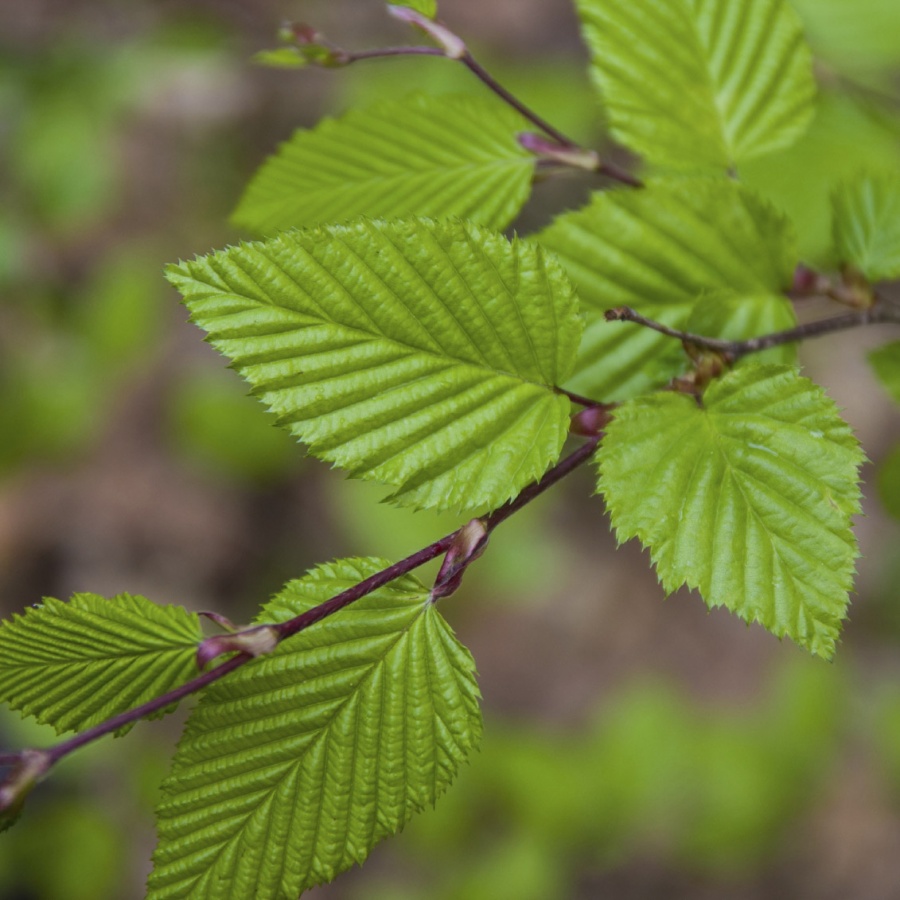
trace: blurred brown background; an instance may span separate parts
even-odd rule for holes
[[[249,56],[270,45],[282,19],[303,19],[354,49],[410,39],[375,0],[128,0],[0,2],[0,615],[7,617],[46,596],[127,591],[248,621],[262,601],[315,563],[348,555],[403,556],[459,524],[453,518],[410,513],[378,504],[384,491],[331,472],[282,435],[191,325],[161,275],[163,264],[237,240],[226,219],[253,170],[293,129],[354,105],[410,89],[483,91],[462,69],[440,59],[371,63],[336,72],[279,72],[250,66]],[[827,385],[867,448],[866,513],[857,526],[863,554],[849,621],[835,663],[822,663],[684,592],[664,601],[646,556],[634,544],[617,549],[586,471],[503,527],[444,612],[479,663],[486,716],[485,747],[441,804],[374,852],[367,865],[308,896],[353,900],[606,898],[894,898],[900,894],[900,528],[879,502],[874,484],[878,464],[900,439],[900,417],[869,372],[864,353],[897,333],[874,330],[827,338],[804,349],[806,372]],[[1,900],[140,898],[153,846],[152,807],[183,717],[176,715],[68,759],[35,794],[20,825],[0,838]],[[827,194],[835,182],[863,164],[895,168],[900,160],[897,72],[900,67],[900,15],[893,0],[831,1],[797,0],[821,56],[822,109],[802,145],[754,167],[746,176],[795,213],[807,258],[819,262],[827,245]],[[564,129],[596,147],[603,144],[601,111],[589,87],[574,14],[565,0],[442,0],[443,18],[474,45],[502,81]],[[541,186],[516,227],[530,231],[597,185],[574,175]],[[52,735],[2,710],[0,747],[48,743]]]

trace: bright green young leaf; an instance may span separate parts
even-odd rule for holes
[[[900,404],[900,341],[893,341],[869,353],[868,359],[879,379],[890,395],[896,402]]]
[[[295,47],[281,47],[273,50],[260,51],[253,56],[253,61],[260,65],[275,68],[294,69],[306,67],[311,61]]]
[[[304,632],[210,688],[191,717],[181,741],[157,811],[159,840],[148,900],[195,899],[291,898],[364,860],[376,842],[400,830],[413,814],[434,804],[479,741],[482,729],[473,661],[432,604],[426,586],[407,575]],[[263,609],[258,621],[284,621],[320,603],[389,565],[384,560],[345,560],[320,567],[287,588]]]
[[[645,189],[597,193],[586,208],[561,215],[536,238],[559,257],[578,291],[587,325],[571,388],[601,400],[620,400],[661,384],[680,372],[686,360],[677,341],[636,325],[605,321],[602,314],[611,307],[628,306],[671,327],[684,328],[699,297],[714,291],[753,296],[777,294],[789,287],[797,261],[792,230],[784,217],[745,188],[727,179],[686,178],[651,182]]]
[[[415,215],[441,217],[459,216],[499,230],[509,224],[528,198],[536,159],[516,143],[516,134],[528,125],[518,114],[489,97],[413,95],[401,101],[386,101],[367,109],[351,111],[338,120],[325,119],[312,130],[296,132],[259,170],[248,187],[233,216],[234,223],[262,235],[289,228],[340,222],[359,216],[394,218]]]
[[[724,169],[793,143],[809,124],[815,91],[811,55],[804,42],[798,17],[784,0],[656,0],[647,3],[630,0],[576,0],[592,56],[592,72],[606,103],[613,135],[652,162],[681,168],[703,166]]]
[[[820,656],[831,657],[846,612],[857,550],[850,518],[859,511],[858,469],[864,458],[852,433],[821,388],[784,366],[745,366],[710,384],[700,406],[693,397],[663,392],[627,402],[619,408],[599,451],[600,486],[620,542],[636,536],[649,549],[664,588],[671,592],[683,585],[698,589],[710,607],[725,606],[749,622],[758,622],[779,637],[786,636]]]
[[[177,606],[159,606],[142,597],[122,594],[110,599],[82,592],[67,602],[49,598],[0,625],[0,700],[60,732],[85,729],[163,694],[198,674],[194,660],[197,644],[203,638],[197,616]]]
[[[688,320],[685,330],[694,334],[734,341],[740,341],[793,328],[798,323],[792,305],[785,296],[770,293],[745,295],[726,291],[713,293],[699,298]],[[772,363],[789,365],[794,363],[797,355],[795,344],[785,344],[741,358],[736,365]]]
[[[412,9],[431,19],[435,18],[437,14],[437,0],[399,0],[392,5],[406,7]]]
[[[389,223],[368,221],[284,234],[266,242],[247,244],[168,269],[168,277],[182,293],[194,319],[290,431],[310,445],[313,453],[361,477],[396,486],[393,500],[418,507],[477,510],[499,506],[537,478],[557,459],[568,430],[569,401],[552,389],[569,375],[581,330],[572,289],[556,261],[529,242],[509,241],[470,223],[412,220]]]
[[[900,277],[900,177],[893,175],[866,175],[841,185],[833,196],[834,217],[833,222],[834,241],[839,262],[851,264],[872,282]]]

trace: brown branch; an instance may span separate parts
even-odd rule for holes
[[[608,310],[605,314],[606,321],[621,321],[634,323],[680,340],[686,344],[720,353],[730,361],[734,361],[746,355],[779,346],[854,328],[874,324],[900,324],[900,309],[892,304],[881,303],[867,309],[800,325],[793,328],[743,340],[730,340],[709,337],[672,328],[643,316],[630,307],[621,307]]]
[[[0,766],[14,766],[13,773],[0,783],[0,788],[11,783],[27,754],[40,754],[42,761],[42,775],[63,758],[81,747],[165,708],[205,688],[239,668],[255,657],[248,653],[239,653],[219,665],[159,697],[112,717],[45,750],[37,751],[28,749],[14,753],[0,753]],[[469,526],[463,526],[419,551],[386,568],[310,610],[292,619],[270,626],[278,633],[278,643],[287,639],[407,573],[448,552],[456,540]],[[538,481],[528,486],[515,498],[482,519],[485,537],[503,522],[590,459],[597,447],[599,436],[594,436],[551,469]],[[452,578],[455,589],[465,568],[476,558],[477,554],[471,553],[443,574],[443,582],[435,588],[436,595],[448,596],[446,588]],[[6,806],[19,799],[12,791]],[[0,793],[0,813],[5,808]]]
[[[461,38],[441,24],[430,21],[416,12],[404,7],[392,8],[392,14],[425,31],[438,42],[441,46],[398,46],[352,51],[330,44],[322,36],[305,26],[294,28],[294,38],[300,46],[313,42],[328,48],[329,54],[327,62],[309,58],[309,64],[342,67],[361,61],[404,56],[429,56],[447,59],[461,63],[494,94],[552,140],[542,151],[534,150],[541,158],[561,165],[593,171],[628,186],[638,188],[643,186],[641,180],[616,164],[601,159],[598,153],[584,148],[541,116],[493,77],[468,49]]]

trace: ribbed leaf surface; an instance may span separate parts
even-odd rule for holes
[[[709,606],[725,606],[749,622],[758,622],[779,637],[786,636],[817,654],[830,658],[846,611],[857,551],[850,518],[859,511],[858,469],[864,458],[852,433],[822,389],[784,366],[746,366],[711,384],[700,407],[693,398],[666,392],[629,401],[619,408],[599,451],[600,491],[604,494],[619,541],[636,537],[649,548],[663,586],[670,592],[684,584],[699,590]]]
[[[900,404],[900,341],[895,341],[884,345],[869,353],[868,359],[880,381],[893,399]]]
[[[835,193],[833,199],[834,214],[833,223],[834,240],[838,261],[852,265],[872,281],[900,278],[900,177],[889,175],[880,176],[868,175],[842,185]]]
[[[740,341],[793,328],[798,323],[792,305],[785,296],[773,294],[739,294],[723,291],[703,296],[695,305],[684,329],[692,334],[734,341]],[[785,344],[743,357],[737,361],[737,365],[755,365],[769,363],[793,365],[796,360],[797,353],[795,344]]]
[[[159,606],[142,597],[123,594],[110,599],[81,592],[65,603],[51,598],[0,625],[0,700],[61,732],[84,729],[163,694],[198,674],[193,657],[202,635],[197,616],[177,606]]]
[[[660,384],[679,372],[685,358],[676,341],[635,325],[605,322],[602,314],[612,307],[627,306],[672,327],[684,328],[699,297],[714,292],[755,297],[776,294],[789,286],[796,261],[793,234],[785,218],[747,189],[725,179],[686,178],[653,182],[641,190],[597,193],[583,210],[560,215],[537,239],[560,259],[578,291],[587,325],[572,388],[601,400],[623,399]]]
[[[183,294],[193,317],[287,428],[311,446],[312,452],[360,476],[397,486],[394,500],[419,507],[478,509],[498,506],[540,475],[557,458],[567,432],[569,401],[552,390],[570,371],[580,332],[573,291],[558,264],[533,245],[508,240],[469,223],[414,220],[390,223],[368,222],[286,234],[265,242],[244,245],[169,269],[169,278]]]
[[[312,130],[296,132],[255,174],[232,218],[235,223],[263,235],[290,228],[341,222],[359,216],[397,218],[412,215],[439,217],[459,216],[501,230],[513,219],[528,198],[535,158],[519,146],[515,135],[527,126],[527,121],[494,100],[480,97],[415,95],[404,100],[384,102],[367,109],[350,112],[338,120],[325,119]]]
[[[428,589],[408,575],[280,645],[278,649],[216,684],[205,694],[186,727],[157,812],[160,841],[150,882],[149,899],[196,898],[237,900],[291,898],[364,860],[377,841],[398,831],[413,814],[433,804],[480,739],[481,723],[473,661],[428,599]],[[304,579],[293,582],[263,610],[259,621],[282,621],[299,614],[388,565],[383,560],[344,560],[318,568]]]
[[[592,72],[604,98],[614,136],[649,160],[663,165],[684,167],[707,166],[723,169],[790,144],[802,134],[810,120],[815,90],[810,53],[804,42],[798,17],[783,0],[576,0],[592,56]]]

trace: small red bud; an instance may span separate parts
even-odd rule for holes
[[[600,437],[609,423],[611,415],[608,409],[602,406],[593,406],[584,409],[572,418],[570,428],[570,433],[588,437]]]

